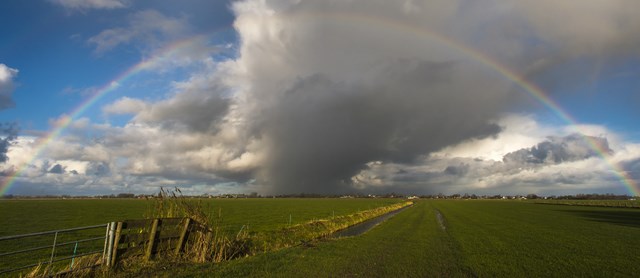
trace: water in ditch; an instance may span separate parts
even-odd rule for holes
[[[356,236],[362,234],[376,226],[378,224],[384,221],[406,209],[411,206],[407,206],[402,208],[374,218],[368,220],[336,232],[329,236],[331,238],[338,238],[352,236]]]

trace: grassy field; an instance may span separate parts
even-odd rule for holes
[[[546,204],[566,205],[573,206],[590,206],[605,207],[628,208],[640,208],[640,200],[534,200],[535,203]]]
[[[479,201],[475,202],[455,201],[434,202],[433,206],[443,212],[448,225],[448,233],[457,241],[465,266],[480,276],[589,276],[593,277],[634,276],[640,271],[640,253],[637,249],[640,245],[640,211],[633,209],[605,208],[601,207],[573,207],[553,205],[544,205],[519,202],[507,202]]]
[[[568,276],[603,277],[628,277],[640,274],[640,210],[633,208],[620,208],[539,204],[527,201],[495,200],[423,200],[362,235],[339,239],[326,239],[315,242],[311,245],[294,247],[220,263],[193,264],[189,263],[143,267],[115,274],[126,276],[154,275],[159,276],[204,276],[232,277],[243,276],[309,277],[373,276],[408,277],[464,277],[468,276],[493,277],[564,277]],[[384,199],[244,199],[240,200],[204,200],[209,211],[222,215],[222,223],[234,229],[247,224],[255,231],[267,232],[289,227],[289,214],[294,225],[316,219],[327,219],[401,201]],[[3,212],[0,221],[4,230],[29,231],[50,229],[61,223],[52,219],[65,219],[65,227],[100,223],[127,218],[140,218],[148,209],[150,202],[142,200],[0,201],[0,208]]]
[[[0,236],[11,235],[98,224],[127,219],[139,219],[145,216],[153,205],[153,201],[149,200],[125,199],[79,199],[58,200],[0,200]],[[260,231],[277,229],[288,226],[290,218],[293,225],[316,219],[323,219],[343,215],[351,214],[355,212],[399,202],[399,199],[295,199],[202,199],[203,205],[216,219],[216,221],[230,230],[238,230],[244,225],[248,225],[251,231]]]
[[[296,247],[224,263],[185,266],[157,275],[186,276],[202,275],[223,277],[232,276],[321,277],[364,276],[416,277],[461,276],[499,277],[632,277],[640,273],[640,210],[634,209],[545,205],[515,201],[429,201],[420,202],[361,236],[320,242],[314,247]],[[438,223],[438,213],[442,215],[443,226]]]
[[[212,222],[223,232],[227,231],[229,235],[234,235],[242,229],[244,233],[261,235],[261,240],[271,240],[276,231],[285,228],[300,232],[307,232],[307,229],[295,229],[299,224],[321,219],[347,220],[346,215],[353,215],[366,210],[402,202],[398,199],[212,199],[194,200],[186,199],[187,202],[201,202],[202,206],[213,218]],[[9,200],[0,202],[0,226],[0,236],[12,235],[98,224],[127,219],[139,219],[149,215],[156,203],[151,200],[113,199],[76,200]],[[73,244],[75,240],[104,236],[104,227],[88,231],[61,234],[56,242],[71,242],[71,244],[57,248],[56,258],[89,251],[101,250],[104,240],[83,243],[77,246]],[[0,253],[51,245],[55,236],[51,234],[20,240],[0,241]],[[50,257],[50,249],[43,249],[33,252],[0,258],[0,270],[33,263],[35,259],[43,260]],[[271,241],[278,241],[280,245],[286,246],[293,238],[277,238]]]

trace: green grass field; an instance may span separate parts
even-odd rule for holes
[[[640,208],[640,200],[543,200],[534,200],[535,203],[546,204],[568,205],[571,206],[586,206],[607,207],[630,208]]]
[[[0,200],[0,236],[11,235],[99,224],[120,220],[144,218],[154,203],[150,200],[124,199],[78,199],[58,200]],[[244,225],[248,225],[251,231],[260,231],[277,229],[288,226],[291,215],[291,224],[303,223],[315,219],[325,219],[334,216],[347,215],[355,212],[399,202],[402,200],[394,199],[293,199],[202,199],[203,205],[220,224],[231,230],[238,230]]]
[[[214,218],[213,223],[220,226],[234,236],[241,229],[245,232],[268,232],[319,219],[328,219],[401,202],[399,199],[204,199],[202,200],[188,200],[188,202],[202,202],[202,207]],[[0,226],[0,236],[12,235],[100,224],[127,219],[139,219],[149,215],[150,209],[154,207],[154,200],[118,199],[93,199],[77,200],[9,200],[0,202]],[[41,246],[51,245],[54,235],[47,235],[20,240],[0,241],[0,253],[8,252]],[[13,266],[34,263],[34,258],[43,260],[49,257],[50,249],[42,250],[11,257],[11,262],[4,258],[0,259],[0,270]],[[61,235],[58,242],[66,242],[89,237],[104,236],[104,228],[90,231]],[[104,242],[81,243],[78,251],[100,249]],[[74,244],[58,248],[58,254],[74,254]]]
[[[192,265],[157,274],[176,276],[196,276],[200,275],[226,277],[248,276],[305,277],[368,277],[377,276],[400,277],[451,277],[468,276],[491,277],[634,277],[640,272],[640,210],[634,209],[545,205],[515,201],[439,201],[429,200],[420,202],[361,236],[320,242],[314,247],[295,247],[238,260],[215,264]],[[443,217],[445,230],[438,224],[437,210]]]
[[[287,248],[250,257],[219,263],[192,264],[188,263],[144,267],[108,275],[136,276],[141,275],[176,276],[261,277],[265,276],[288,277],[369,277],[376,276],[399,277],[466,277],[470,276],[491,277],[631,277],[640,272],[640,210],[633,208],[620,208],[539,204],[527,201],[497,200],[422,200],[361,236],[319,240],[311,246]],[[289,226],[289,214],[294,225],[316,219],[327,219],[401,201],[390,199],[264,199],[219,200],[205,200],[208,211],[222,215],[222,223],[234,229],[247,225],[254,231],[272,231]],[[26,232],[95,224],[128,218],[141,218],[149,208],[151,202],[142,200],[41,200],[37,201],[0,201],[2,233]]]

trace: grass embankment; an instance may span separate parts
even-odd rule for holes
[[[287,277],[339,277],[343,276],[432,277],[444,276],[449,277],[471,276],[488,277],[634,277],[640,272],[640,252],[636,251],[640,243],[640,211],[633,209],[590,207],[566,207],[534,204],[529,202],[511,201],[439,201],[429,200],[418,202],[414,207],[399,214],[361,236],[322,242],[311,248],[301,246],[258,255],[253,257],[215,264],[192,265],[157,273],[161,276],[202,276],[235,277],[239,276],[260,277],[268,276]],[[445,229],[440,228],[436,211],[442,213]]]

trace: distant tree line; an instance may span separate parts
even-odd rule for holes
[[[459,195],[459,193],[447,195],[441,193],[437,194],[417,195],[408,194],[388,193],[378,195],[357,193],[358,194],[328,194],[306,193],[291,194],[269,195],[260,195],[256,192],[252,192],[248,194],[227,194],[211,195],[207,194],[197,195],[185,195],[181,197],[190,198],[404,198],[412,196],[424,199],[547,199],[570,200],[627,200],[634,197],[626,195],[618,195],[609,193],[605,194],[584,194],[553,196],[539,196],[535,194],[519,195],[480,195],[464,193]],[[3,195],[1,199],[85,199],[89,198],[96,199],[125,198],[132,198],[145,199],[156,198],[158,194],[145,194],[119,193],[117,194],[86,196],[56,195],[40,195],[36,196],[22,195]]]
[[[608,193],[606,194],[585,194],[569,195],[553,197],[556,199],[577,200],[626,200],[631,198],[630,196],[626,195],[616,195]]]
[[[518,195],[485,195],[467,194],[469,193],[461,194],[455,194],[447,195],[440,193],[441,194],[429,195],[420,195],[419,198],[430,199],[549,199],[572,200],[627,200],[634,197],[627,195],[617,195],[609,193],[605,194],[585,194],[567,195],[557,196],[553,195],[547,196],[540,196],[536,194]]]

